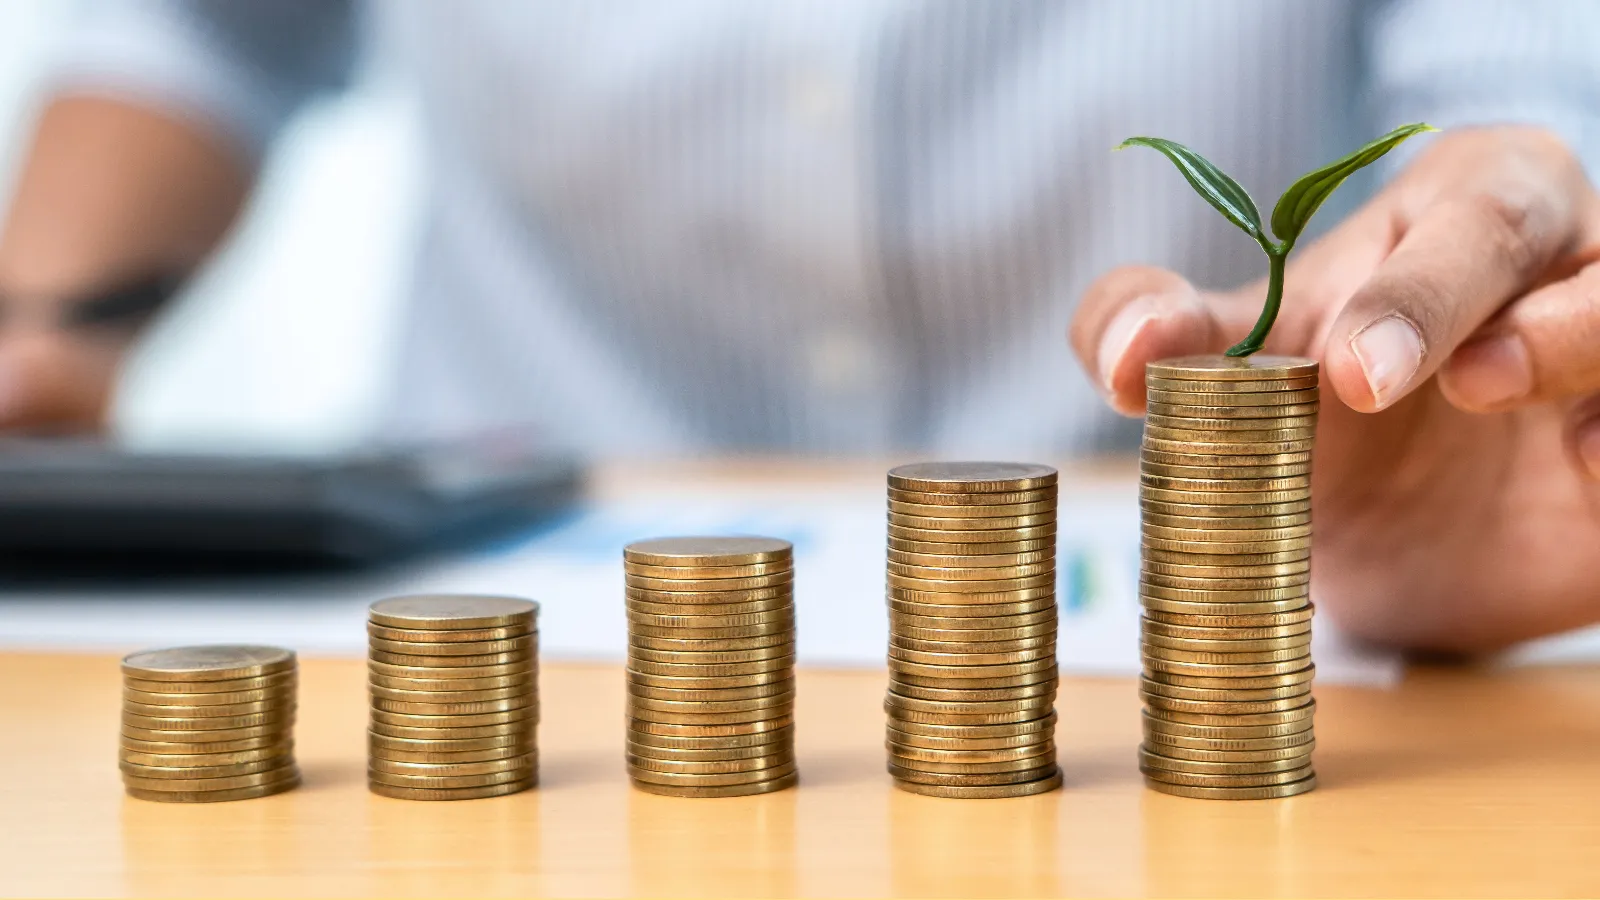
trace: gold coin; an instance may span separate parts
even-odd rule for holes
[[[774,696],[792,692],[794,688],[793,678],[750,686],[702,689],[660,688],[635,684],[630,677],[628,688],[629,696],[657,700],[676,700],[686,702],[720,700],[747,700]]]
[[[526,745],[533,737],[532,729],[520,729],[485,737],[456,739],[416,739],[391,736],[372,731],[367,732],[369,748],[376,752],[380,750],[385,754],[397,752],[406,753],[432,752],[441,754],[513,750]]]
[[[1049,587],[1056,583],[1053,568],[1041,574],[1011,578],[972,579],[937,579],[905,576],[892,571],[888,572],[888,583],[891,588],[938,593],[975,593],[979,594],[1002,593]]]
[[[377,782],[369,782],[368,788],[372,793],[392,799],[423,801],[443,801],[479,799],[502,796],[518,793],[536,786],[538,777],[534,776],[525,780],[484,786],[450,789],[405,788]]]
[[[1045,541],[1054,541],[1058,527],[1053,521],[1046,525],[978,530],[956,530],[900,525],[890,521],[887,528],[888,539],[926,543],[945,543],[970,547],[977,544],[997,544],[1008,545],[1022,542]]]
[[[989,738],[947,738],[916,734],[900,730],[895,721],[890,719],[886,727],[886,739],[903,748],[951,750],[986,750],[1028,747],[1043,741],[1053,741],[1053,732],[1043,731]]]
[[[629,659],[655,662],[705,665],[749,662],[793,656],[795,642],[793,633],[787,633],[760,638],[733,640],[677,640],[629,635]]]
[[[644,603],[676,607],[667,614],[690,614],[687,608],[691,606],[741,606],[748,605],[752,608],[774,608],[792,604],[793,586],[791,582],[768,588],[721,591],[668,591],[625,586],[625,599],[630,608],[637,608],[635,604]]]
[[[1141,491],[1140,506],[1142,513],[1162,516],[1198,519],[1254,519],[1287,517],[1311,511],[1310,500],[1305,500],[1262,503],[1240,501],[1235,502],[1170,502],[1147,496]],[[1197,495],[1188,495],[1191,501],[1200,499]]]
[[[481,775],[444,776],[436,777],[412,776],[368,769],[369,784],[384,784],[396,787],[439,789],[454,789],[478,787],[499,784],[517,783],[528,780],[533,774],[533,768],[522,768]]]
[[[907,578],[920,580],[957,581],[980,581],[990,583],[1012,583],[1021,578],[1037,578],[1053,576],[1055,572],[1054,560],[1033,564],[996,567],[937,567],[918,565],[908,565],[891,560],[886,563],[886,571],[897,578]]]
[[[297,662],[293,651],[263,645],[220,644],[168,648],[135,652],[125,657],[120,665],[124,676],[145,681],[167,682],[218,681],[263,677],[294,670]]]
[[[688,727],[709,726],[735,726],[753,722],[771,722],[776,727],[793,723],[792,701],[760,708],[741,711],[696,713],[690,712],[671,712],[655,709],[637,709],[630,703],[629,713],[637,721],[648,721],[658,725],[675,725]]]
[[[891,489],[921,492],[971,494],[1050,490],[1058,481],[1058,472],[1049,466],[1020,463],[992,462],[930,462],[898,466],[888,472],[888,484]]]
[[[992,517],[936,517],[897,512],[891,509],[888,513],[888,523],[897,527],[920,532],[959,533],[958,537],[964,542],[971,541],[970,533],[1005,533],[1040,527],[1055,527],[1057,518],[1054,512]],[[1011,540],[1020,539],[1021,535],[1005,538]]]
[[[1152,595],[1158,592],[1179,593],[1165,589],[1150,588],[1141,592],[1140,601],[1147,615],[1159,615],[1165,617],[1179,617],[1215,619],[1232,618],[1260,618],[1277,614],[1293,613],[1308,607],[1310,604],[1302,585],[1299,589],[1303,596],[1294,599],[1279,601],[1232,603],[1209,601],[1196,602],[1174,601]],[[1218,594],[1210,591],[1190,591],[1191,594]],[[1258,594],[1263,592],[1237,592],[1248,595]]]
[[[409,681],[454,681],[490,678],[536,678],[538,669],[536,660],[531,654],[517,662],[508,664],[477,666],[437,666],[433,665],[415,666],[389,664],[375,659],[369,655],[368,668],[370,676],[380,676]]]
[[[369,622],[366,628],[369,636],[391,641],[407,643],[475,643],[510,640],[531,636],[536,632],[525,626],[506,626],[495,628],[457,629],[418,629],[392,628]]]
[[[663,747],[628,740],[625,752],[630,760],[634,758],[683,763],[746,760],[760,758],[770,758],[778,752],[793,760],[793,742],[791,738],[750,746],[707,749],[687,749]]]
[[[1147,423],[1144,430],[1144,438],[1181,442],[1216,443],[1255,443],[1272,444],[1315,439],[1315,427],[1288,428],[1276,426],[1277,420],[1251,420],[1263,423],[1273,422],[1274,427],[1255,430],[1239,430],[1219,431],[1190,428],[1173,428]]]
[[[1298,634],[1266,638],[1232,638],[1216,639],[1166,635],[1142,632],[1141,642],[1150,646],[1178,650],[1208,652],[1223,655],[1242,654],[1251,655],[1267,652],[1280,652],[1290,650],[1302,650],[1311,643],[1310,630]]]
[[[1221,690],[1274,688],[1313,681],[1316,667],[1309,665],[1302,669],[1291,672],[1260,676],[1205,676],[1168,672],[1144,673],[1146,678],[1160,683],[1186,687]]]
[[[900,592],[891,589],[888,593],[887,602],[891,617],[917,617],[933,620],[949,619],[995,621],[1020,617],[1043,616],[1054,618],[1056,614],[1056,598],[1053,588],[1020,592],[1024,598],[1009,603],[931,602],[920,602],[899,597]],[[949,595],[938,595],[938,599],[946,600]],[[910,592],[915,595],[925,592]]]
[[[762,748],[781,743],[793,744],[794,728],[790,725],[753,731],[717,735],[703,734],[698,731],[692,734],[656,733],[629,729],[627,740],[632,745],[651,749],[650,753],[681,752],[741,752],[755,748]]]
[[[125,775],[147,779],[185,780],[191,782],[196,779],[225,778],[277,771],[293,763],[292,755],[281,754],[263,759],[225,764],[179,767],[139,763],[125,759],[119,760],[119,769]]]
[[[394,654],[431,657],[473,657],[528,652],[537,646],[537,637],[533,635],[503,640],[463,642],[435,642],[427,643],[395,641],[369,636],[369,650]]]
[[[1286,505],[1300,503],[1309,503],[1310,487],[1279,491],[1230,491],[1202,492],[1156,488],[1145,485],[1140,488],[1141,504],[1158,505],[1173,504],[1206,507],[1233,506],[1257,507],[1265,505]]]
[[[951,714],[921,712],[899,708],[889,710],[890,721],[897,724],[950,725],[985,726],[1014,724],[1033,720],[1051,711],[1050,704],[1043,704],[1040,708],[1021,712],[995,713]]]
[[[1050,714],[1054,698],[1048,694],[1038,696],[990,701],[941,701],[920,699],[898,694],[892,690],[887,693],[884,703],[885,709],[893,715],[898,715],[901,710],[934,714],[965,715],[992,713],[1029,713],[1033,719]]]
[[[726,615],[699,615],[677,614],[664,615],[636,611],[630,608],[627,612],[627,618],[631,625],[662,628],[729,628],[781,624],[792,624],[794,620],[794,610],[792,604],[770,610]]]
[[[1171,465],[1142,460],[1139,469],[1141,475],[1164,476],[1162,477],[1203,480],[1292,478],[1312,475],[1312,467],[1309,463],[1292,465],[1244,465],[1230,466],[1208,465]]]
[[[630,769],[629,774],[635,783],[646,783],[688,787],[720,787],[781,779],[796,773],[796,765],[792,762],[784,765],[762,769],[757,771],[710,774],[661,772],[635,767]]]
[[[523,774],[520,770],[525,770],[536,766],[536,757],[530,752],[496,759],[468,762],[434,763],[408,762],[376,757],[369,760],[369,773],[378,773],[416,777],[468,777],[515,772]]]
[[[795,624],[792,617],[784,620],[750,625],[695,627],[680,625],[658,626],[629,621],[629,635],[636,637],[678,640],[734,641],[747,642],[751,639],[788,636],[794,634]]]
[[[1314,403],[1320,399],[1320,392],[1315,388],[1287,391],[1231,392],[1210,392],[1195,390],[1175,390],[1147,389],[1148,402],[1190,406],[1215,407],[1274,407]]]
[[[292,739],[283,739],[267,745],[249,749],[204,753],[183,752],[186,745],[178,745],[178,752],[153,752],[130,748],[126,746],[119,747],[119,758],[121,762],[139,765],[178,768],[224,766],[284,758],[292,755],[294,744]]]
[[[369,608],[369,622],[388,628],[423,630],[452,630],[515,627],[532,629],[540,606],[534,601],[515,597],[461,594],[434,594],[393,597],[374,602]]]
[[[1182,627],[1213,628],[1273,628],[1304,624],[1307,628],[1314,615],[1314,607],[1309,603],[1304,607],[1291,611],[1258,615],[1186,615],[1145,609],[1144,617],[1147,621]]]
[[[890,657],[887,663],[891,672],[914,676],[939,677],[964,680],[1010,676],[1055,669],[1055,655],[1042,658],[1009,664],[984,664],[946,665],[910,662]]]
[[[1163,756],[1142,745],[1138,751],[1141,768],[1197,776],[1208,776],[1263,775],[1300,769],[1311,764],[1309,748],[1286,758],[1243,761],[1207,761]]]
[[[1181,738],[1219,740],[1252,740],[1264,738],[1279,738],[1309,734],[1314,728],[1314,717],[1306,715],[1268,717],[1272,721],[1260,722],[1238,722],[1231,719],[1221,724],[1192,723],[1171,718],[1162,713],[1141,710],[1141,721],[1144,734],[1149,738],[1154,734],[1163,734]]]
[[[293,669],[272,675],[211,681],[169,681],[149,680],[125,676],[123,681],[125,690],[153,693],[201,694],[293,690],[298,683],[297,672]]]
[[[623,552],[625,562],[645,565],[668,566],[708,566],[747,565],[791,559],[793,547],[790,542],[775,538],[757,537],[684,536],[659,538],[636,541],[627,545]]]
[[[629,672],[646,675],[698,678],[713,678],[764,674],[790,671],[794,664],[793,652],[781,657],[756,659],[746,662],[725,663],[663,662],[631,656],[627,663]],[[682,659],[682,655],[666,654],[676,659]]]
[[[788,559],[738,565],[652,565],[625,561],[624,570],[627,575],[669,580],[714,580],[759,578],[793,572],[793,561]]]
[[[1222,457],[1186,452],[1171,453],[1141,447],[1139,456],[1141,466],[1152,465],[1232,469],[1303,465],[1310,466],[1313,460],[1311,452],[1247,454]]]
[[[531,740],[537,726],[536,719],[526,718],[501,724],[469,726],[453,725],[441,727],[397,725],[385,722],[373,721],[369,723],[369,733],[388,738],[422,741],[471,741],[485,739],[502,739]]]
[[[891,548],[887,552],[887,560],[892,565],[916,567],[920,569],[968,569],[986,571],[1010,568],[1054,564],[1055,558],[1054,553],[1036,552],[1013,554],[969,555],[948,555],[932,553],[909,553]]]
[[[1254,592],[1308,585],[1310,581],[1309,571],[1292,574],[1250,577],[1204,577],[1192,575],[1179,575],[1150,571],[1145,566],[1140,575],[1141,591],[1146,586],[1168,589],[1210,591]]]
[[[286,761],[275,768],[248,774],[209,778],[159,777],[146,777],[123,772],[122,779],[125,787],[149,791],[171,791],[186,792],[221,791],[266,785],[296,776],[297,772],[292,761]]]
[[[1054,558],[1056,545],[1053,537],[1011,541],[992,541],[981,543],[946,542],[908,539],[897,537],[892,534],[888,537],[887,548],[894,553],[935,556],[950,555],[964,556],[970,558],[983,558],[995,556],[1039,554],[1042,559]],[[917,561],[905,559],[901,561]]]
[[[409,728],[470,728],[474,727],[516,724],[531,720],[537,713],[536,705],[505,710],[472,714],[433,714],[394,712],[378,708],[369,709],[370,723]]]
[[[1234,381],[1251,382],[1313,377],[1318,375],[1320,365],[1317,361],[1302,357],[1278,356],[1258,353],[1245,357],[1231,357],[1218,354],[1208,354],[1169,358],[1147,363],[1145,377],[1191,381]]]
[[[998,785],[936,785],[896,780],[894,785],[901,790],[920,795],[950,799],[992,799],[1013,798],[1047,793],[1059,789],[1062,783],[1061,771],[1057,769],[1053,774],[1028,782]]]
[[[1297,563],[1311,559],[1310,539],[1299,539],[1271,542],[1236,544],[1199,544],[1171,542],[1146,537],[1141,540],[1141,550],[1145,558],[1157,562],[1173,563],[1191,566],[1257,566],[1281,563]]]
[[[1244,702],[1307,697],[1311,691],[1311,682],[1302,682],[1259,689],[1223,689],[1199,688],[1161,683],[1143,677],[1140,684],[1140,692],[1180,700],[1214,702]]]
[[[1316,777],[1312,775],[1300,781],[1287,784],[1242,788],[1217,788],[1176,785],[1147,779],[1146,784],[1154,790],[1178,796],[1197,799],[1234,800],[1249,800],[1282,799],[1311,791],[1317,786]]]
[[[792,773],[769,780],[722,786],[692,786],[659,784],[635,780],[633,786],[644,792],[666,796],[685,798],[720,798],[759,795],[784,790],[795,786],[798,782],[798,773]]]
[[[1141,691],[1142,699],[1148,709],[1165,713],[1175,712],[1184,713],[1224,715],[1228,716],[1258,714],[1287,711],[1303,705],[1311,697],[1308,691],[1297,696],[1273,700],[1248,701],[1240,700],[1216,701],[1197,701],[1171,698]]]
[[[1257,530],[1271,530],[1310,527],[1311,515],[1307,512],[1278,516],[1244,517],[1210,517],[1166,514],[1141,510],[1141,528],[1164,527],[1176,530],[1197,530],[1206,532],[1229,533]]]
[[[1159,710],[1159,715],[1163,721],[1191,725],[1236,725],[1282,725],[1287,723],[1312,720],[1316,705],[1314,700],[1308,700],[1304,706],[1295,709],[1263,713],[1226,715],[1207,713],[1188,713],[1169,710]]]
[[[1146,403],[1146,414],[1168,418],[1176,418],[1202,420],[1225,419],[1264,421],[1273,421],[1308,417],[1315,418],[1320,410],[1320,402],[1301,403],[1277,406],[1252,406],[1246,405],[1204,406],[1151,401]],[[1166,451],[1178,454],[1194,451]],[[1311,451],[1289,451],[1309,453]]]
[[[242,731],[253,728],[260,728],[281,730],[290,726],[294,721],[292,708],[269,713],[206,717],[154,717],[126,712],[122,716],[123,730],[138,729],[154,732],[198,732],[202,733]]]
[[[713,677],[679,677],[667,675],[656,675],[630,670],[625,673],[630,686],[665,691],[688,691],[767,688],[792,682],[793,673],[785,668],[756,674]]]
[[[1045,681],[1027,685],[1005,688],[977,689],[950,689],[930,687],[891,681],[889,690],[904,697],[923,700],[949,702],[983,702],[1021,700],[1028,698],[1054,698],[1057,686],[1054,681]]]
[[[1055,682],[1058,676],[1058,670],[1054,665],[1043,669],[1031,670],[1006,676],[964,677],[954,678],[942,675],[923,675],[901,671],[890,671],[890,684],[913,685],[946,689],[993,689],[1022,686],[1044,682]]]
[[[1183,752],[1227,753],[1289,750],[1315,741],[1314,731],[1309,727],[1300,732],[1270,737],[1250,738],[1205,738],[1167,733],[1145,728],[1145,743],[1171,748],[1160,752],[1169,754]]]
[[[794,615],[792,595],[782,597],[748,603],[722,604],[656,603],[628,598],[625,604],[630,621],[653,622],[659,624],[668,619],[689,619],[694,618],[726,620],[731,623],[747,621],[745,617]]]
[[[449,764],[490,761],[510,758],[534,751],[533,742],[527,741],[519,744],[513,744],[470,751],[410,751],[381,747],[369,747],[369,758],[400,762],[430,764]]]
[[[1141,535],[1146,541],[1157,540],[1186,545],[1212,543],[1226,545],[1251,544],[1263,544],[1281,541],[1309,541],[1312,535],[1312,528],[1310,523],[1274,528],[1229,529],[1164,526],[1146,522],[1141,525]]]
[[[1207,418],[1146,414],[1145,426],[1171,430],[1194,431],[1209,434],[1241,434],[1240,440],[1258,441],[1262,439],[1262,433],[1279,429],[1314,430],[1318,417],[1313,415],[1261,418]],[[1218,438],[1212,437],[1199,440],[1233,440],[1226,437]]]
[[[1199,775],[1141,766],[1141,771],[1147,779],[1184,786],[1219,787],[1254,787],[1295,782],[1313,775],[1312,765],[1307,764],[1295,769],[1263,774],[1243,775]]]
[[[1313,390],[1319,385],[1317,375],[1290,378],[1235,380],[1174,379],[1152,376],[1146,378],[1146,389],[1189,392],[1258,393]]]
[[[379,696],[372,697],[370,702],[373,709],[402,714],[443,716],[491,714],[523,710],[536,706],[538,701],[532,692],[520,692],[511,696],[496,700],[463,701],[459,702],[423,702],[401,701]]]
[[[137,799],[160,802],[194,803],[235,801],[263,797],[286,792],[300,785],[300,775],[296,771],[291,776],[275,782],[229,790],[183,791],[148,790],[129,787],[125,788],[127,795]]]
[[[409,695],[426,695],[431,698],[448,702],[471,699],[495,699],[517,693],[536,690],[537,681],[533,673],[465,679],[405,679],[369,672],[368,683],[375,693],[395,699],[418,699]]]
[[[907,734],[948,739],[983,740],[1018,737],[1024,735],[1040,735],[1041,740],[1053,735],[1058,716],[1053,712],[1043,717],[1022,722],[986,725],[918,723],[891,719],[888,727]]]
[[[1192,662],[1169,660],[1147,654],[1142,661],[1145,672],[1161,672],[1206,677],[1228,677],[1233,674],[1241,677],[1274,675],[1291,673],[1306,667],[1311,659],[1309,653],[1293,658],[1280,661],[1244,663]],[[1170,651],[1175,655],[1182,651]]]
[[[1020,772],[1036,772],[1042,767],[1055,764],[1056,748],[1050,743],[1036,748],[1032,756],[985,763],[949,762],[933,761],[917,757],[908,757],[895,752],[893,746],[889,747],[888,758],[891,766],[907,771],[914,771],[920,775],[969,776],[1009,775]]]
[[[1309,605],[1309,593],[1303,585],[1292,585],[1263,589],[1215,589],[1173,588],[1144,582],[1140,587],[1140,600],[1161,600],[1172,601],[1197,608],[1172,610],[1172,612],[1202,615],[1236,615],[1220,610],[1221,606],[1259,606],[1264,608],[1245,610],[1244,614],[1279,612],[1295,612]]]
[[[1315,748],[1315,739],[1309,739],[1299,744],[1275,749],[1249,750],[1227,750],[1194,749],[1184,746],[1165,744],[1151,744],[1149,749],[1173,760],[1198,762],[1229,763],[1279,762],[1292,759],[1306,759]]]
[[[1042,659],[1053,659],[1056,654],[1056,645],[1053,639],[1034,642],[1020,649],[1004,650],[988,650],[975,645],[969,649],[964,645],[959,644],[947,650],[929,650],[906,646],[906,640],[891,637],[888,650],[888,658],[907,662],[940,665],[1006,665]]]
[[[1311,484],[1309,475],[1262,478],[1229,477],[1215,478],[1184,478],[1140,472],[1140,484],[1163,489],[1190,492],[1232,492],[1287,491],[1310,488]]]
[[[1019,635],[1037,633],[1036,629],[1052,627],[1057,623],[1059,616],[1053,606],[1027,613],[998,616],[933,616],[904,613],[892,608],[889,612],[889,621],[892,629],[909,631],[918,630],[962,632],[980,631],[1018,632]]]
[[[1180,625],[1154,619],[1147,616],[1141,618],[1141,633],[1150,636],[1196,640],[1223,640],[1268,641],[1309,635],[1311,628],[1309,617],[1301,621],[1283,625],[1260,627],[1212,627]]]
[[[276,690],[252,690],[228,692],[196,693],[155,693],[127,688],[123,692],[124,702],[142,706],[191,708],[205,706],[219,708],[233,708],[241,704],[266,704],[276,706],[295,703],[295,687],[290,685]]]
[[[1252,565],[1228,564],[1186,564],[1166,562],[1145,557],[1141,562],[1141,574],[1208,580],[1253,579],[1286,577],[1307,575],[1310,570],[1309,558],[1294,561]]]
[[[626,573],[626,583],[628,587],[637,590],[689,592],[728,591],[753,590],[778,587],[792,584],[794,577],[793,569],[789,569],[774,574],[740,578],[688,579],[657,578]]]
[[[1006,772],[957,774],[925,772],[891,763],[886,767],[892,776],[902,781],[922,784],[952,786],[988,786],[1017,784],[1045,778],[1058,771],[1055,762],[1050,757],[1039,757],[1047,763],[1035,768]]]
[[[759,756],[711,760],[672,760],[631,753],[625,753],[625,761],[631,773],[637,771],[678,775],[714,775],[763,772],[794,766],[795,756],[791,749],[785,748],[776,752]]]
[[[677,700],[643,697],[630,693],[627,699],[629,709],[634,716],[655,719],[655,715],[648,715],[643,711],[696,714],[703,713],[745,712],[758,711],[766,712],[793,705],[795,691],[791,690],[785,692],[750,698],[737,698],[706,700]]]
[[[154,729],[130,725],[124,722],[121,728],[121,734],[124,740],[136,740],[154,744],[165,743],[182,743],[203,745],[208,749],[214,749],[218,746],[233,746],[243,741],[258,740],[273,742],[284,739],[290,724],[281,722],[241,728],[213,730]]]
[[[284,699],[204,706],[186,706],[159,704],[146,704],[124,699],[122,706],[124,714],[158,718],[195,719],[211,719],[215,718],[232,719],[251,715],[284,716],[291,715],[295,708],[293,697]]]
[[[445,656],[400,654],[372,648],[369,652],[369,662],[390,666],[439,670],[464,668],[479,669],[486,667],[507,667],[518,668],[535,662],[537,656],[531,649],[506,653],[468,656]]]
[[[888,491],[888,499],[893,502],[940,506],[1000,506],[1046,502],[1055,503],[1057,496],[1055,489],[1025,491],[974,493],[949,493],[901,490],[891,487]]]
[[[888,512],[906,516],[929,517],[936,519],[955,518],[975,518],[1028,517],[1040,515],[1054,516],[1057,509],[1056,499],[1013,504],[977,505],[949,505],[910,503],[897,500],[891,497],[888,502]]]
[[[937,649],[932,645],[943,644],[996,644],[986,650],[1019,649],[1028,642],[1035,642],[1041,639],[1053,639],[1057,633],[1057,622],[1052,618],[1037,625],[998,629],[929,629],[910,627],[891,620],[891,633],[901,638],[904,644],[912,649]]]
[[[1316,444],[1314,438],[1261,442],[1218,441],[1204,442],[1189,440],[1170,440],[1153,437],[1145,437],[1142,444],[1145,449],[1162,452],[1225,456],[1234,455],[1252,455],[1311,452]]]

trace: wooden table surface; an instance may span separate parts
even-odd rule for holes
[[[1133,759],[1139,733],[1135,689],[1127,680],[1065,679],[1058,705],[1066,788],[1050,795],[1004,801],[949,801],[894,790],[882,767],[882,672],[801,670],[797,703],[800,788],[759,798],[685,801],[632,791],[623,773],[622,676],[615,666],[548,665],[542,675],[541,788],[508,798],[456,803],[401,802],[368,795],[364,780],[365,676],[360,660],[304,660],[297,748],[307,784],[292,794],[213,806],[156,804],[124,798],[115,768],[120,676],[111,656],[0,654],[0,895],[188,896],[781,895],[1600,896],[1600,669],[1418,670],[1397,691],[1319,688],[1317,766],[1323,787],[1305,798],[1251,803],[1206,802],[1164,796],[1143,789]]]

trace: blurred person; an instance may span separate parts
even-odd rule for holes
[[[1344,624],[1372,640],[1416,648],[1479,651],[1600,619],[1600,267],[1600,207],[1585,172],[1600,163],[1600,5],[1526,0],[1281,3],[1269,0],[1013,2],[877,0],[344,3],[333,0],[125,0],[94,5],[65,46],[0,243],[0,414],[8,424],[93,428],[101,421],[120,357],[149,311],[218,245],[239,213],[271,137],[306,97],[344,82],[358,44],[415,79],[430,160],[425,234],[415,254],[405,349],[392,382],[387,433],[438,436],[531,421],[556,445],[596,455],[729,451],[1053,455],[1132,447],[1138,426],[1104,411],[1141,412],[1143,363],[1162,356],[1222,349],[1250,328],[1263,288],[1219,291],[1260,271],[1259,251],[1214,215],[1155,154],[1110,157],[1110,146],[1132,133],[1182,139],[1262,193],[1402,122],[1427,121],[1447,129],[1386,159],[1388,184],[1291,264],[1283,315],[1267,350],[1322,358],[1328,387],[1317,460],[1318,602]],[[1084,379],[1059,338],[1067,322]]]

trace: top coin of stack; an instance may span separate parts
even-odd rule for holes
[[[1054,743],[1056,667],[1055,547],[1058,475],[1050,466],[1011,463],[959,462],[906,465],[889,472],[887,575],[890,623],[889,688],[886,698],[888,767],[899,788],[915,793],[952,798],[1014,797],[1051,791],[1061,784]]]
[[[797,784],[793,721],[795,632],[792,546],[787,541],[758,537],[675,537],[635,542],[625,547],[626,601],[629,625],[627,767],[634,784],[646,792],[683,797],[733,797],[777,791]]]
[[[381,599],[369,608],[369,787],[374,793],[399,799],[430,800],[476,799],[520,792],[537,784],[538,760],[535,737],[539,716],[537,688],[537,603],[522,598],[472,595],[424,595]]]
[[[1140,749],[1141,768],[1150,787],[1168,793],[1209,799],[1260,799],[1291,796],[1314,789],[1310,641],[1311,463],[1318,403],[1318,364],[1311,360],[1257,355],[1243,359],[1206,356],[1164,360],[1147,366],[1148,412],[1141,457],[1142,558],[1140,588],[1145,742]]]
[[[295,653],[275,647],[244,645],[210,645],[141,651],[122,660],[124,683],[120,765],[127,794],[143,799],[172,802],[210,802],[255,798],[286,791],[301,783],[293,755],[293,729],[297,680]]]

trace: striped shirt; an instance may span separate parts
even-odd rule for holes
[[[357,48],[406,74],[422,108],[429,164],[426,229],[414,259],[404,349],[392,376],[387,430],[414,439],[530,424],[561,448],[602,455],[739,451],[1048,455],[1123,447],[1136,431],[1106,411],[1062,340],[1078,294],[1099,272],[1129,261],[1169,266],[1205,286],[1226,286],[1263,275],[1261,251],[1203,204],[1156,153],[1110,154],[1115,142],[1134,133],[1172,137],[1198,148],[1253,190],[1265,205],[1297,175],[1402,122],[1425,120],[1444,127],[1520,120],[1556,127],[1591,164],[1600,162],[1600,4],[1576,0],[1323,0],[1061,0],[632,0],[339,3],[334,0],[107,0],[71,36],[58,75],[64,88],[114,93],[204,119],[256,154],[307,95],[345,80]],[[1324,228],[1371,186],[1347,186],[1320,219]]]

